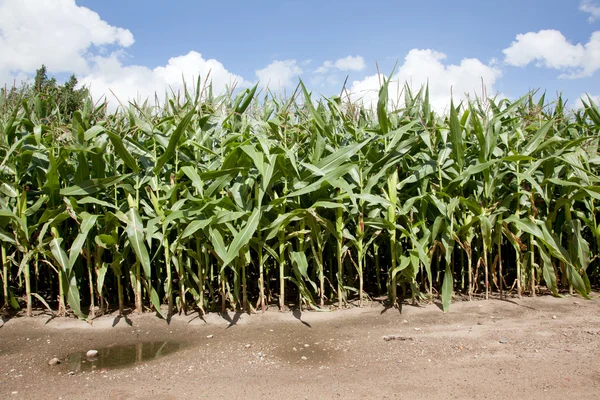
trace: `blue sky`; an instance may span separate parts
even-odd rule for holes
[[[506,0],[501,2],[464,0],[387,1],[326,0],[232,1],[208,2],[181,0],[169,4],[156,0],[53,0],[0,0],[0,51],[13,55],[14,62],[0,62],[0,79],[6,81],[31,75],[35,65],[46,63],[51,72],[61,76],[73,72],[98,96],[111,90],[121,97],[143,97],[166,86],[176,86],[175,77],[205,75],[209,69],[219,87],[236,80],[240,87],[267,80],[271,88],[292,90],[299,76],[317,92],[327,95],[339,92],[345,76],[349,75],[349,87],[358,98],[364,98],[377,80],[375,62],[386,74],[398,63],[397,80],[410,80],[416,87],[429,79],[441,108],[451,92],[478,92],[483,77],[490,94],[499,93],[510,98],[520,96],[530,89],[540,88],[552,94],[560,90],[574,102],[584,92],[600,96],[597,71],[600,67],[600,3],[558,0]],[[46,28],[39,28],[34,13]],[[590,40],[598,30],[598,38]]]

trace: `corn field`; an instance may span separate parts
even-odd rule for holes
[[[388,81],[382,82],[377,105],[371,108],[352,103],[344,95],[317,99],[300,83],[292,96],[285,98],[251,88],[216,96],[199,80],[191,89],[169,95],[162,106],[133,102],[112,115],[90,101],[71,116],[62,116],[50,97],[26,96],[15,101],[0,98],[0,228],[2,296],[4,307],[31,314],[33,308],[44,308],[62,317],[71,313],[83,319],[118,310],[153,311],[167,319],[176,312],[263,311],[270,306],[323,310],[384,299],[389,306],[400,306],[403,301],[439,300],[447,311],[453,298],[575,293],[587,298],[600,279],[598,253],[600,246],[599,206],[600,202],[599,111],[590,99],[584,99],[581,110],[569,110],[560,97],[550,102],[531,93],[517,100],[476,99],[452,104],[446,115],[432,111],[427,86],[416,92],[405,86],[400,107],[388,101]]]

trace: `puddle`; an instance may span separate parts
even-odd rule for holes
[[[135,364],[153,360],[155,359],[177,351],[182,347],[181,343],[163,341],[165,342],[142,342],[124,346],[114,346],[98,349],[98,354],[94,357],[86,357],[86,351],[75,353],[68,355],[64,362],[69,371],[79,372],[96,370],[124,368]]]

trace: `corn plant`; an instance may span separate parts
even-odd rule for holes
[[[365,304],[373,295],[387,294],[389,306],[400,306],[403,298],[439,300],[447,311],[455,294],[477,296],[575,293],[587,298],[599,278],[600,228],[598,218],[600,195],[598,154],[600,113],[590,98],[583,99],[583,109],[569,110],[561,97],[550,103],[532,92],[515,101],[490,99],[452,101],[448,115],[433,112],[427,86],[415,93],[406,86],[403,103],[393,109],[388,100],[389,79],[384,79],[376,107],[370,108],[338,96],[317,100],[301,82],[291,98],[257,94],[257,87],[214,96],[211,85],[198,80],[194,88],[170,94],[162,106],[131,102],[112,114],[88,101],[67,120],[52,101],[33,94],[0,106],[0,234],[3,307],[15,310],[23,306],[28,316],[37,307],[90,319],[109,310],[153,311],[167,319],[178,313],[236,310],[243,312],[265,311],[269,306],[317,309]]]

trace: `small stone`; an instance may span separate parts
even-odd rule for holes
[[[308,344],[304,344],[305,349],[306,348],[311,346]]]
[[[421,328],[414,328],[415,331],[421,331]]]
[[[405,319],[404,318],[403,323],[407,323],[409,322]]]
[[[386,341],[390,341],[394,340],[405,341],[409,340],[411,341],[414,339],[411,337],[405,337],[397,335],[385,335],[387,336],[383,336],[383,340]]]
[[[306,356],[302,356],[301,359],[303,360],[307,360],[307,357]]]
[[[553,314],[552,319],[556,319],[557,318],[555,314],[554,316]]]
[[[210,339],[214,337],[214,335],[212,334],[208,335],[207,334],[206,338]]]
[[[14,391],[10,393],[13,395],[17,395],[18,393],[18,391]]]
[[[247,344],[246,343],[245,348],[250,348],[251,346],[251,344]]]
[[[76,373],[74,371],[70,371],[69,370],[68,375],[73,375]]]
[[[499,343],[503,344],[507,344],[510,342],[505,338],[501,338],[499,342]]]
[[[98,351],[93,349],[86,351],[86,357],[91,358],[96,357],[98,355]]]
[[[53,366],[60,364],[62,362],[57,358],[53,358],[48,361],[48,365]]]
[[[483,325],[483,323],[481,322],[477,322],[477,325]]]

